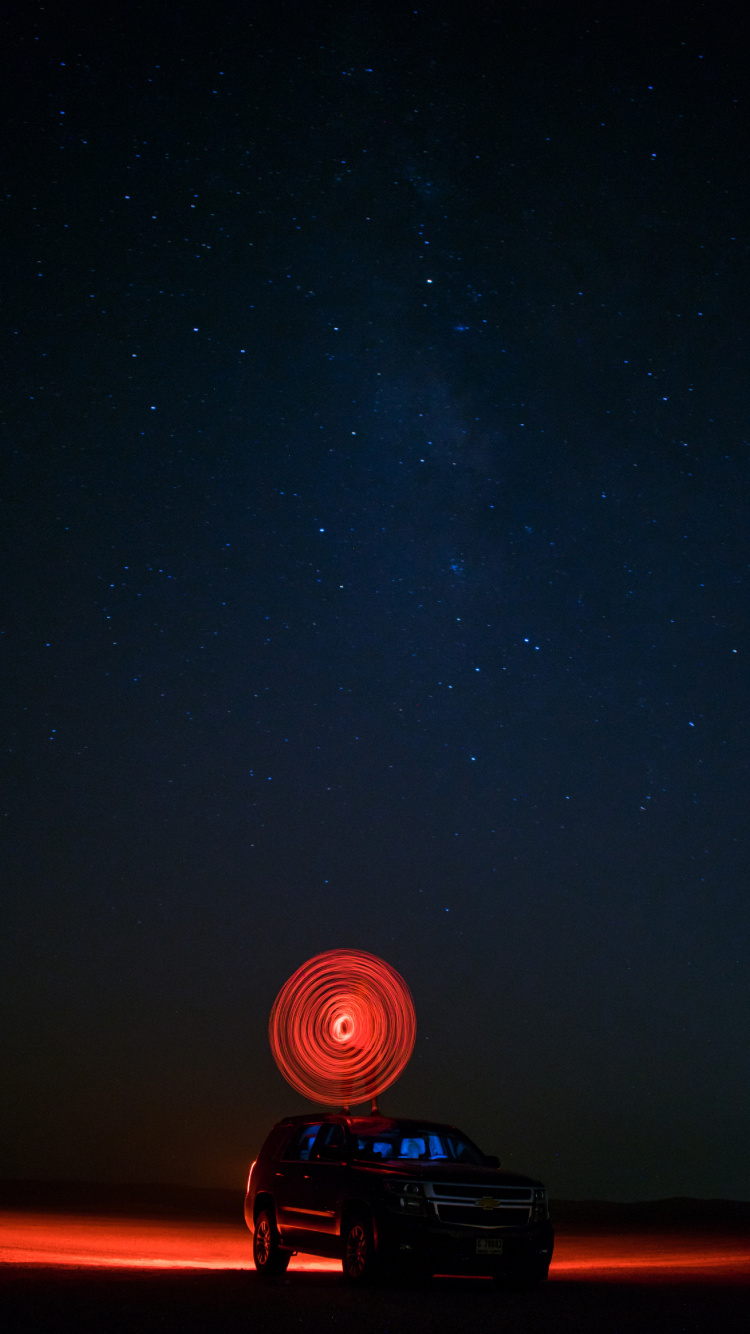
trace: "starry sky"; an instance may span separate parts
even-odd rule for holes
[[[419,1022],[415,1057],[382,1108],[455,1122],[507,1165],[542,1177],[557,1197],[748,1196],[748,634],[747,95],[745,54],[728,5],[316,3],[9,3],[0,22],[8,109],[4,154],[2,748],[0,994],[0,1177],[239,1184],[272,1121],[309,1106],[282,1082],[267,1045],[268,1011],[282,983],[311,954],[346,946],[383,955],[410,983]]]

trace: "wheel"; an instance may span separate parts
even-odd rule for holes
[[[343,1231],[342,1240],[342,1264],[345,1281],[354,1284],[364,1284],[373,1280],[377,1272],[377,1260],[372,1226],[370,1220],[363,1214],[356,1214],[349,1218]]]
[[[290,1252],[281,1250],[274,1217],[269,1210],[262,1210],[256,1221],[253,1240],[253,1255],[256,1269],[259,1274],[268,1277],[285,1273],[291,1257]]]

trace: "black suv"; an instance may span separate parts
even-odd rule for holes
[[[540,1182],[499,1168],[498,1159],[484,1155],[457,1127],[424,1121],[352,1116],[343,1113],[291,1117],[274,1126],[250,1172],[245,1203],[245,1220],[253,1235],[254,1262],[260,1275],[282,1274],[295,1251],[341,1259],[345,1278],[354,1283],[410,1271],[426,1276],[436,1273],[491,1274],[498,1285],[535,1287],[547,1277],[554,1242],[546,1191]]]

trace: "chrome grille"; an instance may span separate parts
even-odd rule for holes
[[[515,1227],[527,1225],[529,1219],[529,1208],[499,1207],[493,1210],[485,1210],[476,1206],[453,1203],[441,1203],[436,1209],[441,1222],[479,1227],[483,1229],[501,1227]]]
[[[505,1203],[514,1203],[532,1204],[532,1189],[527,1187],[521,1188],[517,1187],[452,1185],[441,1183],[433,1183],[432,1190],[435,1198],[458,1199],[464,1201],[471,1199],[492,1197]]]
[[[458,1185],[436,1182],[425,1184],[425,1193],[439,1219],[445,1223],[486,1229],[526,1226],[530,1220],[533,1197],[532,1187],[478,1186],[474,1184]]]

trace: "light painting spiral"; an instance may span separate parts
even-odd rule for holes
[[[401,975],[382,959],[362,951],[341,949],[320,954],[302,965],[285,984],[274,1002],[268,1026],[272,1054],[286,1080],[299,1092],[316,1102],[350,1105],[375,1097],[401,1074],[413,1052],[416,1036],[416,1017],[411,994]]]

